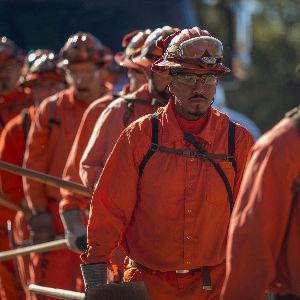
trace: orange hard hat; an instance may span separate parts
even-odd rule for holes
[[[58,81],[65,82],[65,78],[62,73],[57,69],[58,58],[57,54],[50,50],[43,50],[39,49],[39,51],[35,51],[35,60],[31,56],[27,71],[24,75],[22,75],[19,82],[21,86],[30,86],[34,82],[38,80],[54,80]]]
[[[112,53],[110,49],[102,44],[95,36],[90,33],[79,32],[69,37],[69,38],[61,50],[59,54],[61,61],[59,64],[61,67],[80,62],[93,62],[97,64],[105,66],[111,63],[113,59]]]
[[[122,52],[118,52],[115,56],[115,60],[117,64],[123,67],[130,68],[139,68],[138,64],[133,63],[132,58],[140,54],[141,48],[143,45],[145,41],[151,32],[150,28],[145,30],[137,30],[132,32],[125,35],[122,41],[122,46],[126,49]]]
[[[24,64],[24,72],[27,72],[32,64],[39,58],[43,55],[48,53],[53,52],[53,50],[47,49],[37,49],[35,50],[30,50],[26,56]]]
[[[221,41],[211,36],[206,30],[202,30],[198,27],[194,27],[191,29],[184,29],[170,40],[160,41],[158,43],[161,47],[166,47],[166,51],[165,52],[164,57],[155,62],[152,67],[153,71],[163,72],[172,69],[188,69],[212,71],[221,75],[230,71],[231,70],[222,64],[223,52],[223,46]],[[167,48],[165,44],[168,43]]]
[[[0,36],[0,64],[4,65],[5,64],[9,64],[13,62],[22,63],[23,65],[24,59],[24,51],[17,46],[12,40],[4,36]]]
[[[163,39],[173,34],[180,30],[177,28],[173,28],[169,26],[163,26],[165,27],[155,29],[147,38],[144,43],[141,49],[141,53],[137,56],[133,57],[132,60],[134,63],[138,65],[146,68],[150,68],[152,64],[153,63],[157,60],[161,58],[163,54],[163,49],[157,46],[156,41],[159,39]]]

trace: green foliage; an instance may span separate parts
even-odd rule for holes
[[[229,105],[234,108],[244,113],[254,120],[263,131],[267,130],[271,127],[289,110],[295,106],[300,104],[300,77],[296,75],[295,69],[300,62],[300,3],[296,0],[259,0],[260,12],[253,17],[253,39],[252,62],[247,79],[241,83],[238,89],[226,92]],[[215,35],[223,37],[224,45],[226,50],[226,27],[223,22],[227,19],[223,17],[222,21],[217,23],[220,28],[216,28],[216,22],[210,30],[210,26],[205,24],[205,12],[207,8],[203,6],[199,7],[199,1],[194,1],[198,6],[197,10],[200,22],[202,27],[206,27]],[[223,2],[212,9],[222,11],[226,7]],[[208,10],[212,11],[211,6]]]

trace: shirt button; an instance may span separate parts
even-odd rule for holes
[[[191,214],[192,212],[191,208],[190,210],[189,208],[187,211],[188,214]]]
[[[195,158],[190,158],[189,160],[190,162],[194,162],[195,160]]]

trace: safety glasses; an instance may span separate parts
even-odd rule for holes
[[[218,76],[214,74],[200,74],[184,72],[183,72],[174,71],[169,74],[177,80],[177,81],[186,85],[193,86],[198,82],[199,82],[204,85],[208,85],[212,86],[213,85],[217,85],[218,81]]]
[[[171,60],[174,59],[179,59],[185,62],[199,63],[203,63],[209,65],[213,65],[217,63],[221,62],[223,55],[223,47],[221,42],[217,39],[210,37],[204,36],[202,37],[197,37],[183,42],[178,46],[174,45],[169,48],[166,53],[166,58]]]

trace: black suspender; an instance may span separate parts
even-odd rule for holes
[[[151,143],[148,151],[144,157],[139,167],[139,177],[141,177],[143,173],[145,167],[147,163],[151,157],[156,151],[156,150],[154,147],[154,145],[158,145],[158,122],[158,115],[155,113],[151,115],[152,131]]]
[[[23,109],[21,114],[22,118],[22,127],[24,136],[24,140],[26,144],[26,142],[29,131],[31,123],[31,122],[28,109]]]
[[[2,127],[2,130],[5,126],[5,124],[3,120],[1,114],[0,116],[0,127]]]
[[[235,150],[235,134],[236,124],[230,120],[229,119],[228,137],[228,156],[229,160],[232,164],[235,171],[237,170],[236,162],[234,158]]]
[[[151,117],[152,131],[151,143],[149,148],[146,154],[142,160],[139,167],[139,177],[143,176],[143,172],[147,163],[154,153],[158,151],[170,153],[179,155],[197,157],[201,157],[210,161],[211,162],[222,179],[226,188],[228,194],[230,206],[230,212],[232,212],[233,207],[234,203],[233,194],[231,186],[227,177],[220,165],[214,160],[217,158],[221,158],[221,155],[223,160],[230,161],[235,171],[236,171],[236,162],[234,158],[235,152],[235,131],[236,125],[233,121],[229,121],[228,134],[228,152],[227,156],[219,154],[210,154],[205,151],[202,147],[199,142],[196,141],[192,134],[188,133],[184,133],[184,139],[193,145],[198,151],[175,149],[165,147],[158,144],[158,136],[159,132],[158,121],[158,117],[157,113],[153,113]]]
[[[155,107],[159,107],[161,104],[157,101],[154,100],[156,99],[152,99],[152,101],[146,100],[147,99],[136,98],[132,98],[124,97],[124,99],[127,103],[126,110],[123,117],[123,122],[125,127],[129,126],[128,125],[128,122],[134,110],[134,104],[137,103],[141,104]]]
[[[207,159],[211,162],[223,181],[228,195],[230,207],[230,212],[231,214],[233,209],[234,203],[233,194],[231,186],[227,177],[225,173],[221,167],[215,160],[208,157]],[[206,152],[202,147],[200,143],[196,141],[192,134],[188,133],[185,133],[184,135],[184,139],[193,145],[194,145],[194,147],[204,154],[206,154]]]
[[[53,126],[56,125],[54,126],[60,127],[61,123],[61,121],[55,118],[56,110],[56,106],[58,99],[58,94],[56,94],[50,97],[52,98],[49,99],[48,108],[48,125],[49,131],[51,131]]]

